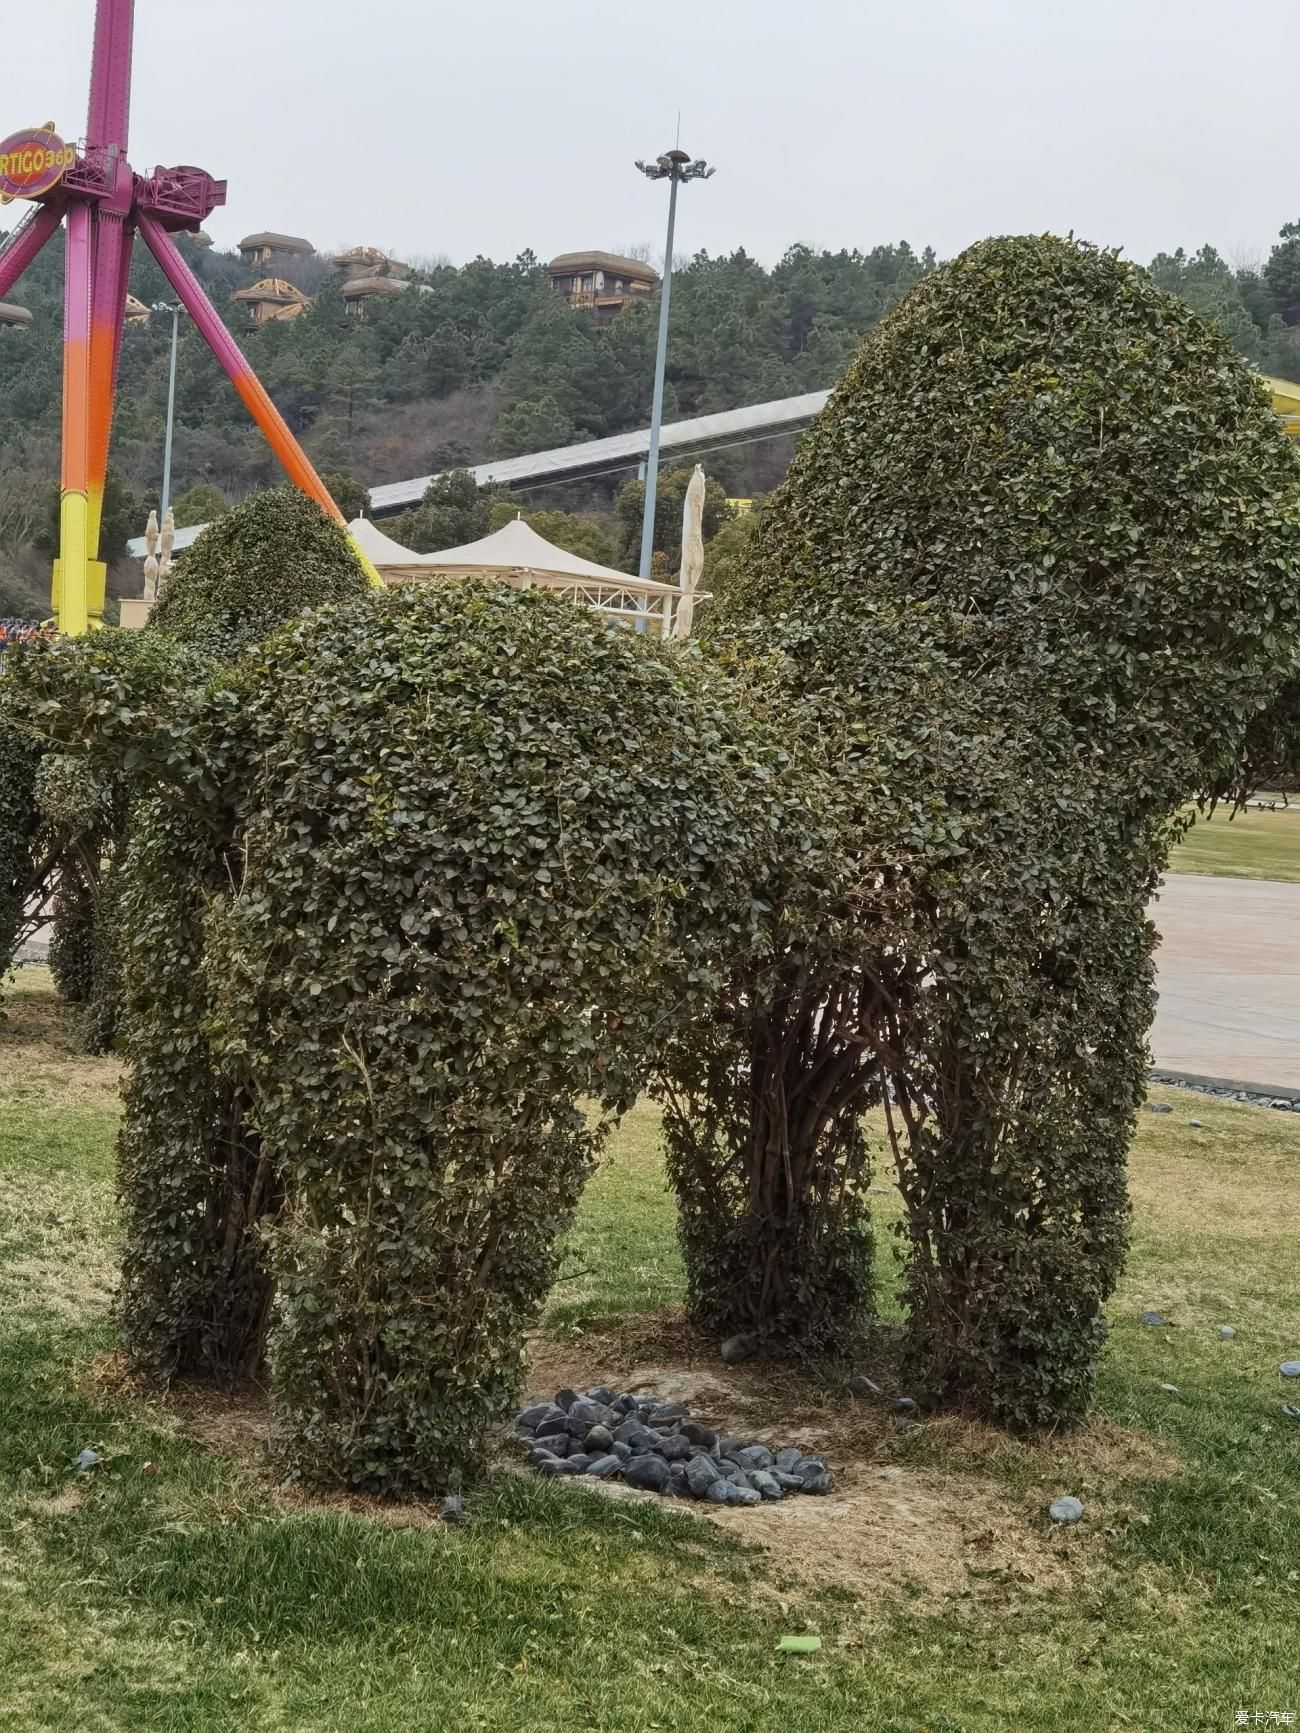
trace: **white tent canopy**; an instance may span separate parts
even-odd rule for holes
[[[389,583],[460,577],[494,577],[516,586],[548,588],[618,618],[643,623],[667,635],[671,632],[674,607],[681,594],[677,586],[633,576],[582,557],[550,543],[517,515],[500,529],[470,544],[421,554],[405,549],[363,517],[352,521],[348,531]]]

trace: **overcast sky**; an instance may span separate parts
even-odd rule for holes
[[[1133,257],[1211,240],[1231,259],[1263,257],[1282,222],[1300,216],[1300,145],[1293,94],[1300,57],[1300,5],[1290,0],[952,0],[459,0],[138,0],[131,157],[137,169],[188,161],[229,180],[229,201],[206,225],[219,246],[263,227],[305,235],[321,248],[361,241],[409,255],[510,257],[529,245],[543,258],[583,246],[661,245],[667,193],[638,176],[632,162],[671,147],[680,108],[682,146],[718,165],[716,178],[683,192],[676,251],[746,249],[770,263],[795,239],[838,249],[906,238],[948,256],[986,233],[1053,229],[1120,246]],[[0,133],[52,119],[70,140],[83,131],[94,0],[46,0],[8,9],[0,55]]]

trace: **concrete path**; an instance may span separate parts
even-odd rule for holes
[[[1300,884],[1170,873],[1150,913],[1162,939],[1157,955],[1159,1003],[1151,1043],[1157,1068],[1292,1088],[1300,1087]]]

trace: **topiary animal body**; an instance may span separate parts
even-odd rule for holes
[[[893,932],[861,924],[861,975],[871,978],[883,949],[893,958],[892,1009],[845,1023],[829,990],[810,1024],[872,1052],[908,1219],[911,1352],[936,1391],[1015,1425],[1068,1423],[1084,1410],[1125,1237],[1124,1158],[1142,1082],[1151,997],[1151,931],[1144,916],[1178,807],[1212,785],[1293,664],[1300,627],[1298,466],[1258,382],[1220,334],[1114,254],[1044,236],[983,242],[929,277],[872,333],[802,448],[763,522],[759,554],[717,607],[715,635],[730,651],[780,652],[780,680],[810,733],[825,738],[849,803],[863,875],[877,868],[906,890]],[[733,1020],[734,1053],[753,1053],[773,1012]],[[707,1166],[688,1186],[688,1210],[709,1178]]]
[[[490,1429],[517,1394],[524,1336],[553,1278],[556,1246],[612,1119],[635,1098],[670,1021],[716,992],[725,960],[762,944],[766,911],[760,889],[781,849],[802,847],[810,816],[800,780],[775,741],[731,703],[718,677],[545,594],[473,584],[393,591],[289,628],[243,662],[219,702],[228,718],[222,755],[240,789],[242,875],[237,893],[209,910],[206,970],[217,988],[215,1057],[222,1070],[251,1078],[258,1101],[252,1123],[288,1200],[272,1235],[279,1290],[269,1347],[275,1394],[297,1469],[315,1479],[395,1493],[436,1490],[481,1466]]]

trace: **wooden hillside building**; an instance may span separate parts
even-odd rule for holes
[[[607,325],[630,303],[651,298],[659,285],[659,274],[644,262],[602,251],[564,253],[551,260],[547,269],[552,285],[565,296],[571,307],[593,310],[597,326]]]

